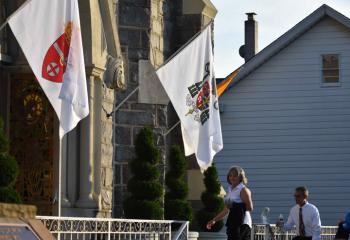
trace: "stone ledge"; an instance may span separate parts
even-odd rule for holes
[[[31,219],[35,219],[37,211],[37,207],[32,205],[14,204],[0,203],[0,217],[13,218],[20,218]]]
[[[217,12],[217,10],[210,0],[198,0],[190,1],[184,0],[183,3],[183,14],[202,14],[207,16],[211,18],[213,18],[216,16]]]

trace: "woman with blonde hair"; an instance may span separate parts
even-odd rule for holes
[[[207,228],[210,229],[218,221],[224,218],[228,214],[227,222],[226,223],[228,240],[250,240],[250,235],[252,224],[251,214],[250,213],[253,209],[253,204],[251,196],[251,192],[246,186],[248,181],[245,172],[241,167],[237,166],[232,166],[228,172],[227,177],[227,181],[229,185],[226,195],[224,199],[225,205],[224,209],[216,216],[211,220],[207,224]]]

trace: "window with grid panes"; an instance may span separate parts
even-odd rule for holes
[[[322,77],[323,83],[338,83],[339,81],[339,55],[337,54],[326,54],[322,55]]]

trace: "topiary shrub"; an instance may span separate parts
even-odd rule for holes
[[[20,196],[18,192],[11,186],[9,187],[0,187],[0,202],[7,203],[13,203],[18,204],[22,203],[21,197]]]
[[[197,220],[200,227],[203,231],[212,232],[218,232],[222,228],[224,224],[222,220],[217,222],[209,231],[206,227],[206,224],[218,214],[224,208],[224,204],[223,199],[219,196],[221,187],[218,177],[218,173],[214,164],[204,172],[204,182],[206,189],[202,194],[201,198],[204,208],[198,211],[196,215]]]
[[[143,128],[137,136],[135,143],[136,158],[129,164],[133,177],[128,182],[128,190],[131,194],[131,196],[125,200],[123,205],[126,218],[149,219],[162,219],[164,212],[161,206],[161,200],[164,190],[159,178],[160,174],[158,167],[161,155],[160,154],[160,150],[155,146],[152,132],[150,128]]]
[[[188,188],[187,184],[184,180],[184,177],[187,166],[186,160],[181,150],[178,146],[173,146],[170,151],[169,162],[169,170],[166,175],[166,179],[167,191],[165,195],[165,219],[173,220],[177,220],[192,221],[192,210],[188,201],[187,202]]]
[[[3,128],[3,123],[0,118],[0,202],[11,203],[21,203],[21,199],[19,195],[14,188],[14,185],[16,181],[19,171],[18,165],[14,157],[13,157],[8,153],[9,149],[9,143],[5,135]]]

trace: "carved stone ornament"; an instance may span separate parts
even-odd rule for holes
[[[124,90],[125,86],[125,79],[124,62],[122,57],[118,56],[117,58],[113,57],[110,55],[107,56],[106,70],[104,76],[104,81],[107,87],[113,89],[119,88]]]
[[[107,190],[103,190],[101,193],[102,203],[103,209],[110,209],[111,205],[111,199],[110,194]]]

